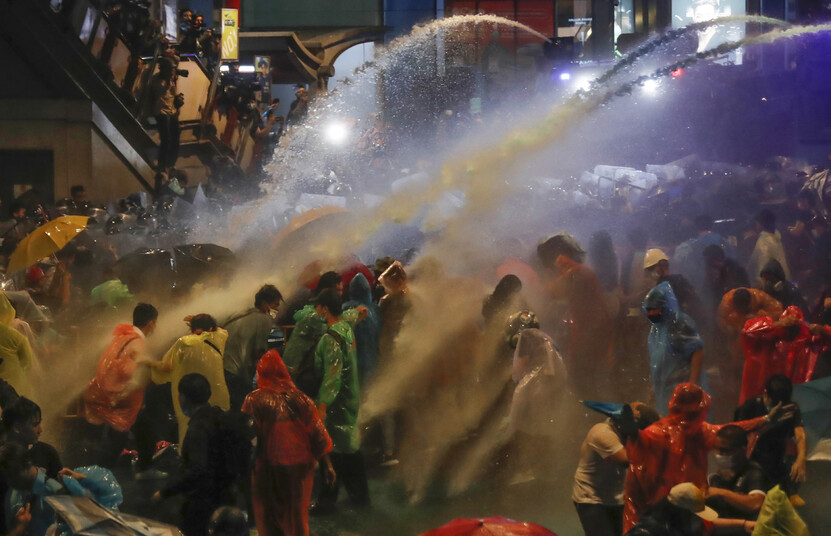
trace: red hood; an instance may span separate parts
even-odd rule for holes
[[[281,390],[293,389],[294,385],[287,369],[278,352],[274,349],[270,350],[261,358],[257,367],[257,385],[259,389]]]

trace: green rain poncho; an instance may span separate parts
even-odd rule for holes
[[[134,296],[130,292],[126,284],[117,279],[103,282],[91,290],[91,299],[92,303],[104,302],[111,307],[116,307],[134,300]]]
[[[318,395],[315,399],[316,404],[327,404],[325,424],[333,443],[333,452],[344,453],[354,453],[360,448],[357,424],[360,396],[355,338],[352,328],[347,321],[342,320],[328,328],[338,333],[343,339],[342,345],[331,336],[325,333],[317,345],[315,353],[315,372],[323,378]]]
[[[29,376],[34,360],[30,345],[25,336],[10,326],[15,317],[15,311],[5,294],[0,293],[0,377],[11,385],[19,395],[32,399],[36,396]]]
[[[177,340],[162,359],[162,369],[152,369],[152,381],[157,384],[170,383],[174,408],[178,423],[180,445],[186,433],[189,419],[182,411],[179,402],[178,384],[182,377],[191,373],[202,374],[211,383],[211,396],[209,403],[224,410],[230,409],[230,399],[225,380],[222,354],[229,334],[223,329],[219,328],[215,331],[186,335]]]
[[[359,405],[359,387],[355,338],[351,326],[357,322],[358,310],[351,309],[343,313],[342,320],[328,328],[334,330],[343,338],[347,351],[345,355],[337,341],[333,337],[325,335],[327,328],[326,322],[315,311],[313,305],[308,305],[294,315],[297,326],[292,334],[286,350],[286,367],[297,367],[311,344],[316,344],[314,365],[317,375],[323,378],[318,395],[314,398],[315,404],[327,404],[325,425],[333,443],[333,452],[344,453],[352,453],[358,450],[359,444],[357,421]]]

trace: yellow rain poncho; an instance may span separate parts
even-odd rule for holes
[[[19,395],[32,399],[36,396],[29,376],[34,360],[30,345],[25,336],[10,326],[15,317],[15,311],[9,301],[4,294],[0,293],[0,377],[11,385]]]
[[[187,430],[189,418],[183,414],[179,402],[178,384],[182,377],[191,373],[202,374],[211,383],[211,396],[209,403],[224,410],[230,409],[230,399],[224,376],[223,353],[229,332],[219,328],[215,331],[190,334],[179,338],[163,357],[159,368],[154,368],[152,372],[152,381],[157,384],[170,383],[174,408],[178,423],[180,445]]]

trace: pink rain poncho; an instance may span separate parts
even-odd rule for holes
[[[270,350],[261,359],[257,368],[258,389],[247,396],[241,411],[252,415],[257,431],[257,456],[252,476],[252,499],[255,518],[259,534],[263,536],[308,536],[308,509],[312,490],[315,462],[332,449],[332,442],[312,400],[295,387],[284,364],[276,350]]]
[[[145,345],[144,337],[138,329],[128,324],[120,324],[114,329],[112,341],[102,355],[99,361],[96,375],[90,382],[84,394],[85,414],[86,420],[92,424],[106,424],[118,431],[125,431],[131,428],[142,405],[146,381],[136,377],[140,358],[144,352]]]
[[[625,479],[624,533],[632,528],[646,507],[656,503],[668,495],[671,488],[677,484],[690,482],[703,489],[707,487],[707,454],[714,448],[717,431],[725,425],[714,425],[704,422],[710,410],[710,397],[701,387],[690,383],[683,383],[676,386],[669,404],[669,415],[641,431],[625,443],[630,466]],[[764,416],[755,419],[733,423],[749,431],[759,427],[766,421]]]
[[[794,384],[804,383],[811,378],[817,355],[812,344],[812,337],[801,311],[797,306],[789,306],[780,317],[780,321],[789,317],[797,321],[793,326],[786,327],[778,326],[773,318],[765,316],[747,320],[743,330],[743,347],[745,360],[740,400],[741,404],[748,399],[763,394],[766,379],[775,374],[782,374],[790,378]]]

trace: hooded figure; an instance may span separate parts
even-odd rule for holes
[[[774,259],[770,259],[762,269],[759,275],[762,282],[762,290],[781,303],[783,307],[795,306],[803,310],[807,310],[807,305],[801,292],[795,283],[789,281],[782,266],[778,260]]]
[[[811,343],[812,337],[808,326],[804,321],[803,312],[795,306],[790,306],[781,315],[777,322],[770,315],[747,320],[744,328],[742,340],[745,360],[740,399],[740,404],[749,398],[763,394],[765,382],[771,375],[780,374],[787,376],[795,384],[804,383],[811,379],[818,355],[815,348]]]
[[[668,282],[663,282],[651,289],[643,301],[643,309],[652,323],[648,337],[648,346],[650,358],[650,367],[655,397],[655,406],[661,415],[666,415],[669,402],[676,385],[689,381],[694,365],[700,368],[701,364],[693,362],[701,357],[703,342],[691,317],[681,311],[673,290]],[[698,383],[708,389],[706,375],[702,369]],[[659,310],[660,314],[654,315],[649,312]]]
[[[513,358],[512,377],[517,384],[513,397],[510,414],[510,425],[512,430],[534,435],[555,436],[559,427],[555,427],[556,422],[550,418],[561,410],[559,400],[568,393],[566,370],[561,357],[551,337],[535,327],[522,330]]]
[[[180,444],[184,439],[187,429],[189,418],[183,413],[180,405],[178,387],[179,382],[186,374],[195,373],[203,375],[211,385],[211,396],[208,403],[227,411],[230,407],[230,397],[225,380],[223,362],[223,352],[229,333],[220,327],[213,331],[204,331],[183,336],[177,340],[164,356],[160,363],[156,363],[151,375],[153,382],[157,384],[171,383],[173,404],[178,423]]]
[[[633,527],[646,507],[654,504],[666,497],[676,484],[690,482],[700,488],[707,487],[707,465],[708,453],[715,448],[717,431],[725,425],[713,425],[705,422],[710,409],[710,396],[700,387],[689,382],[676,386],[669,403],[669,415],[630,437],[626,444],[629,467],[625,480],[624,533]],[[748,431],[761,427],[767,421],[766,416],[733,423]]]
[[[312,400],[295,387],[283,362],[276,350],[270,350],[260,360],[257,369],[257,389],[248,395],[241,410],[252,416],[257,432],[257,455],[252,475],[252,501],[258,532],[264,536],[308,536],[308,511],[314,478],[315,463],[332,449],[332,442]]]
[[[366,307],[368,313],[363,321],[353,327],[353,331],[356,339],[359,381],[362,385],[366,383],[377,367],[379,358],[379,339],[381,331],[381,319],[380,308],[372,300],[372,291],[370,283],[362,273],[357,273],[349,284],[349,300],[343,306],[344,311],[362,306]]]
[[[12,386],[19,395],[31,399],[36,398],[30,376],[34,361],[34,356],[30,345],[25,336],[10,326],[15,318],[15,310],[5,295],[0,292],[0,377]]]
[[[85,416],[87,421],[96,425],[105,423],[114,429],[121,432],[129,430],[135,422],[143,403],[147,372],[139,374],[139,363],[145,348],[145,336],[139,329],[129,324],[121,324],[115,327],[112,340],[99,361],[96,375],[90,382],[84,394]]]

